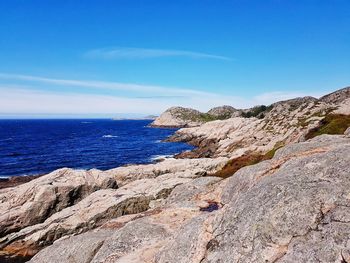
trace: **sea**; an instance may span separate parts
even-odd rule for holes
[[[184,143],[162,142],[166,138],[174,133],[176,129],[153,128],[149,127],[151,120],[118,120],[104,119],[46,120],[0,120],[0,177],[4,177],[46,174],[60,168],[66,167],[78,169],[90,169],[94,168],[105,170],[131,164],[145,164],[154,162],[162,158],[167,158],[186,150],[191,150],[192,146]]]

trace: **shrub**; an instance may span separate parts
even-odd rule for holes
[[[268,106],[262,105],[261,106],[257,106],[253,108],[249,111],[248,112],[244,112],[242,113],[242,117],[248,118],[253,117],[261,118],[261,119],[265,117],[265,114],[263,113],[270,111],[273,107],[272,105]]]

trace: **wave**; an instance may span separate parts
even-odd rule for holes
[[[10,141],[14,139],[12,138],[11,136],[10,138],[2,139],[0,141]]]
[[[171,158],[175,155],[155,155],[151,157],[151,160],[154,161],[159,161],[165,159]]]
[[[80,122],[83,124],[89,124],[94,122],[82,121],[84,122]]]
[[[103,135],[102,138],[116,138],[119,136],[113,135]]]

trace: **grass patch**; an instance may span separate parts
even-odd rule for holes
[[[320,121],[320,125],[317,127],[313,129],[311,129],[305,137],[306,139],[310,139],[323,134],[343,134],[348,127],[350,127],[350,115],[334,114],[330,114]]]
[[[282,145],[278,147],[275,147],[271,150],[267,152],[264,156],[264,160],[271,159],[274,157],[275,153],[278,149],[282,147]]]
[[[220,119],[216,117],[207,113],[201,113],[198,117],[199,120],[204,122],[208,122]]]

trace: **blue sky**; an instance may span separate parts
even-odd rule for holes
[[[239,108],[260,104],[268,104],[281,99],[307,95],[320,96],[350,84],[350,0],[314,0],[216,1],[212,0],[142,1],[125,0],[113,1],[66,1],[13,0],[0,2],[0,116],[112,116],[118,113],[158,114],[173,104],[206,110],[214,106],[229,104]]]

